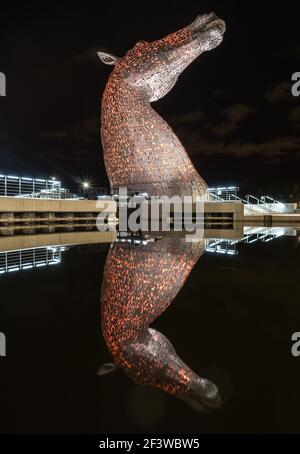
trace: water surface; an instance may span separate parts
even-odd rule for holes
[[[204,413],[195,411],[189,404],[163,390],[134,384],[132,378],[120,370],[101,376],[96,375],[100,365],[113,361],[101,328],[101,310],[100,295],[106,258],[110,248],[110,243],[82,245],[55,251],[57,264],[29,268],[0,274],[1,297],[0,310],[0,329],[7,337],[7,358],[0,358],[1,376],[0,406],[1,410],[1,432],[41,433],[188,432],[202,433],[235,432],[299,432],[298,416],[300,409],[300,359],[291,355],[291,334],[300,330],[299,286],[300,270],[300,241],[296,231],[292,229],[293,236],[260,235],[260,241],[254,241],[255,235],[240,243],[205,240],[189,262],[180,282],[179,273],[173,288],[168,287],[164,311],[151,323],[151,327],[166,337],[186,365],[199,376],[207,378],[218,387],[222,402],[220,408]],[[154,244],[143,241],[115,243],[122,253],[126,249],[127,259],[134,255],[136,262],[130,265],[130,283],[141,282],[146,268],[141,259]],[[168,285],[174,275],[176,262],[166,261],[171,273],[164,269],[164,275],[146,272],[149,283],[153,279],[153,286]],[[185,252],[177,238],[157,240],[156,244],[166,245],[182,257]],[[123,271],[129,264],[124,260],[120,265],[120,272],[114,272],[116,293],[121,291],[120,278],[126,291]],[[149,284],[141,288],[140,303],[149,299]],[[153,270],[161,257],[153,257]],[[113,285],[109,293],[113,297]]]

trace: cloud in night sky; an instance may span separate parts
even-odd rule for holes
[[[69,133],[67,131],[63,130],[55,130],[51,131],[47,131],[41,132],[41,136],[45,139],[63,139],[69,137]]]
[[[283,81],[283,82],[272,84],[269,86],[265,95],[265,99],[269,102],[271,103],[275,103],[285,101],[291,101],[292,97],[291,92],[291,83],[287,81]]]
[[[195,125],[202,121],[205,117],[205,113],[201,110],[197,110],[197,111],[188,112],[184,113],[171,114],[167,116],[167,120],[173,125],[180,125],[182,124]]]
[[[211,132],[217,136],[222,137],[228,136],[232,134],[237,128],[239,123],[246,119],[248,116],[254,112],[254,108],[250,107],[249,105],[243,104],[235,104],[225,109],[221,112],[221,116],[225,119],[217,125],[211,127]]]
[[[293,107],[290,111],[290,113],[289,118],[294,128],[299,129],[300,127],[300,105],[299,105],[295,107]]]
[[[43,139],[52,139],[58,141],[62,139],[68,139],[73,141],[86,142],[92,142],[100,137],[99,133],[100,123],[99,118],[91,116],[86,118],[79,122],[72,124],[69,128],[65,129],[48,130],[40,132]]]
[[[293,136],[281,136],[275,137],[269,140],[261,141],[247,141],[235,140],[229,143],[222,140],[210,140],[204,137],[197,131],[190,133],[186,131],[182,130],[178,131],[178,135],[185,138],[183,141],[192,156],[203,155],[226,155],[241,158],[257,155],[261,155],[268,159],[276,157],[277,158],[289,153],[294,153],[300,157],[300,138]]]
[[[287,47],[284,48],[275,53],[279,57],[287,57],[294,56],[299,57],[300,55],[300,43],[295,43],[294,45]]]

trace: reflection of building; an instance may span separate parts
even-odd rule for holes
[[[161,237],[156,235],[125,232],[115,232],[84,231],[74,232],[61,231],[58,233],[41,233],[28,235],[0,236],[0,274],[60,263],[62,258],[61,254],[71,246],[81,245],[80,252],[103,251],[107,250],[106,244],[116,242],[120,243],[125,246],[138,248],[142,249],[150,244],[155,242],[160,244],[159,239]],[[212,253],[233,255],[238,253],[237,243],[246,243],[251,244],[257,241],[267,242],[285,235],[292,236],[299,235],[299,231],[293,228],[285,227],[250,227],[244,226],[242,234],[237,238],[238,232],[231,239],[225,238],[229,231],[221,229],[217,230],[204,230],[205,252]],[[172,231],[167,233],[167,235],[173,235]],[[216,236],[216,231],[219,235],[218,239]]]

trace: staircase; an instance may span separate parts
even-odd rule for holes
[[[276,200],[271,197],[265,195],[260,198],[250,194],[245,196],[245,198],[242,198],[233,193],[227,191],[224,196],[220,190],[220,195],[215,194],[215,193],[208,189],[207,193],[209,201],[222,202],[242,202],[244,205],[244,215],[256,215],[258,214],[265,215],[277,213],[290,213],[295,211],[289,204],[285,204]]]

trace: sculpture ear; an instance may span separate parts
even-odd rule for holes
[[[114,371],[119,367],[112,363],[104,363],[99,369],[97,375],[105,375],[110,373]]]
[[[100,51],[99,50],[98,55],[102,62],[108,65],[115,65],[119,58],[111,54],[104,52]]]

